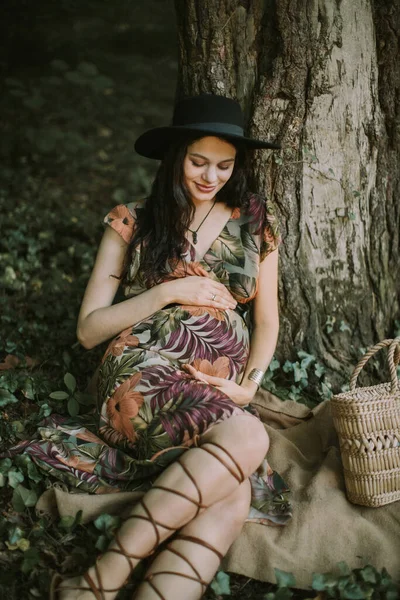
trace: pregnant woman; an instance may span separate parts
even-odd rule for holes
[[[77,337],[87,349],[111,339],[98,374],[98,428],[95,432],[60,421],[49,426],[47,440],[25,448],[42,468],[73,486],[96,494],[128,489],[145,491],[141,500],[134,504],[105,554],[82,577],[53,579],[51,597],[58,600],[75,599],[113,599],[139,561],[154,553],[149,570],[135,595],[137,599],[189,600],[201,597],[249,513],[250,504],[265,507],[270,497],[270,521],[282,510],[282,496],[275,494],[273,479],[254,476],[268,451],[268,438],[264,427],[250,404],[272,357],[278,334],[277,276],[279,235],[272,207],[262,196],[249,192],[245,178],[251,149],[280,147],[270,142],[244,137],[242,113],[238,102],[221,96],[201,95],[180,101],[175,108],[172,125],[147,131],[137,139],[135,150],[145,157],[162,160],[149,196],[143,201],[117,206],[105,217],[106,228],[80,310]],[[125,300],[113,305],[118,286],[122,286]]]

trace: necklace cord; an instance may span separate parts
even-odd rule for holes
[[[193,230],[188,227],[188,231],[192,232],[193,242],[195,245],[197,242],[197,233],[202,225],[209,215],[213,209],[216,203],[216,199],[215,199],[211,207],[201,222],[197,228],[198,229]]]

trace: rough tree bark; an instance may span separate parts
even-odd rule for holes
[[[281,330],[278,355],[293,356],[293,349],[304,348],[322,359],[332,371],[343,375],[359,356],[359,349],[393,334],[395,320],[399,318],[400,290],[399,234],[400,216],[400,93],[400,9],[397,0],[175,0],[178,25],[180,62],[177,96],[205,92],[221,94],[238,98],[246,112],[249,134],[280,140],[285,148],[278,153],[259,152],[254,164],[252,187],[272,196],[277,206],[284,237],[281,253],[280,299],[281,303]]]

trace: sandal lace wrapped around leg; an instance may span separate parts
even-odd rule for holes
[[[161,600],[167,600],[160,590],[155,584],[154,580],[157,576],[164,575],[169,575],[178,576],[199,583],[201,586],[201,598],[209,585],[209,581],[204,580],[197,569],[189,559],[177,550],[168,545],[165,549],[178,556],[187,563],[195,575],[190,575],[168,570],[154,572],[147,575],[144,580],[154,590]],[[216,555],[221,563],[223,556],[219,551],[206,541],[196,537],[177,534],[173,540],[182,540],[194,543],[206,548],[216,554]]]
[[[155,536],[155,542],[153,547],[145,556],[141,556],[130,553],[124,548],[117,532],[114,538],[118,548],[109,549],[108,552],[113,552],[123,555],[128,561],[132,570],[133,566],[129,559],[141,560],[153,554],[159,545],[161,541],[159,530],[160,527],[172,532],[176,529],[154,519],[143,499],[137,501],[143,508],[145,515],[130,515],[123,520],[125,522],[131,519],[139,519],[147,521],[153,525]],[[208,508],[203,502],[202,494],[193,476],[185,464],[178,458],[177,462],[191,481],[197,492],[197,499],[193,498],[182,492],[160,485],[153,485],[151,489],[158,489],[168,493],[173,494],[185,499],[195,505],[197,509],[196,514],[191,518],[195,518],[199,513],[201,509]],[[199,448],[211,455],[224,465],[233,477],[241,484],[245,479],[245,477],[242,470],[230,453],[222,446],[214,442],[207,442],[207,445],[213,445],[217,447],[225,453],[233,463],[234,469],[224,459],[207,447],[199,446]]]
[[[154,519],[143,499],[138,500],[146,515],[131,515],[125,518],[123,522],[133,519],[147,520],[153,527],[155,535],[155,541],[151,550],[142,556],[128,552],[123,545],[117,531],[114,538],[117,548],[111,548],[106,551],[123,555],[127,560],[131,570],[136,566],[132,564],[131,559],[141,560],[153,554],[161,541],[159,530],[160,527],[172,532],[176,529]],[[50,600],[58,600],[59,594],[63,591],[69,590],[82,591],[90,591],[96,600],[105,600],[105,593],[117,593],[125,583],[118,588],[109,590],[104,589],[97,561],[94,566],[98,586],[86,572],[83,577],[88,586],[60,586],[64,578],[60,575],[54,575],[50,591]],[[178,458],[177,462],[194,485],[198,498],[193,498],[182,492],[155,484],[151,489],[158,489],[182,497],[196,506],[197,510],[193,518],[197,516],[201,510],[208,507],[204,505],[201,491],[189,469]],[[222,446],[214,442],[206,442],[206,444],[216,446],[226,454],[233,463],[234,469],[220,456],[204,445],[198,447],[211,455],[224,465],[233,477],[241,484],[245,478],[242,470],[230,453]],[[195,578],[181,574],[182,577],[191,578],[205,586],[209,585],[202,581],[196,569],[182,556],[191,567],[196,574]],[[205,542],[193,537],[190,541],[201,544],[213,551],[220,557],[220,553]],[[176,554],[176,550],[168,549]]]
[[[114,589],[103,589],[100,572],[96,561],[94,567],[98,584],[97,586],[87,572],[82,576],[88,585],[84,587],[82,586],[70,585],[60,586],[65,579],[59,574],[55,574],[52,580],[51,585],[49,599],[52,600],[59,600],[59,594],[65,591],[71,590],[76,591],[82,591],[91,592],[95,600],[106,600],[104,593],[117,593],[121,588],[121,587]]]
[[[169,545],[165,549],[178,556],[188,564],[195,575],[190,575],[168,570],[152,572],[145,577],[144,581],[154,590],[161,600],[167,600],[155,583],[154,579],[158,576],[163,575],[170,575],[177,576],[197,582],[201,585],[201,598],[210,583],[202,578],[198,570],[187,557],[177,550]],[[240,484],[246,479],[241,468],[229,452],[222,446],[214,442],[207,442],[207,445],[214,445],[224,452],[234,464],[234,469],[220,456],[207,447],[199,446],[203,450],[210,454],[220,462]],[[206,548],[216,554],[220,563],[224,557],[219,551],[206,541],[193,536],[179,534],[174,537],[174,540],[181,540],[194,543]],[[199,496],[199,502],[201,499],[201,492],[192,476],[187,470],[185,466],[180,463],[194,484]],[[165,488],[159,488],[168,491],[172,491]],[[200,506],[195,516],[198,514],[201,507]]]

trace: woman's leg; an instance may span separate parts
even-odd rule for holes
[[[58,597],[62,600],[70,599],[93,600],[94,595],[91,591],[84,592],[81,588],[88,588],[88,580],[93,581],[93,587],[115,590],[123,584],[140,559],[150,554],[160,542],[166,539],[176,530],[180,529],[198,515],[199,507],[209,507],[232,494],[238,487],[238,482],[247,478],[260,464],[268,449],[268,437],[262,424],[254,417],[247,414],[233,417],[215,426],[201,437],[200,446],[191,449],[178,460],[180,464],[174,463],[164,471],[140,503],[135,505],[127,520],[122,526],[108,549],[95,566],[88,571],[85,578],[76,578],[62,583]],[[97,596],[101,599],[110,600],[116,596],[116,591]],[[81,591],[75,591],[74,586],[80,587]],[[129,553],[132,557],[128,559],[125,555]],[[61,587],[65,587],[65,591],[61,592]]]
[[[158,600],[162,598],[169,600],[196,600],[202,596],[206,586],[212,579],[220,563],[220,559],[212,548],[224,556],[233,542],[237,538],[248,515],[251,496],[250,483],[246,479],[232,494],[208,508],[179,531],[177,538],[172,540],[166,549],[157,556],[146,575],[145,581],[141,585],[134,596],[135,600]]]

